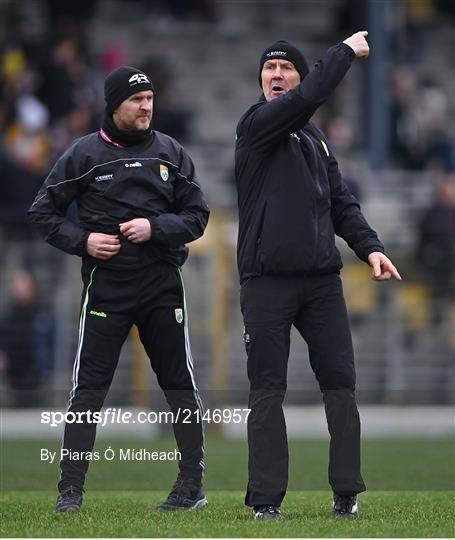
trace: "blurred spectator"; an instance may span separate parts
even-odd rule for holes
[[[31,274],[21,270],[12,279],[12,301],[5,315],[0,323],[0,357],[2,361],[1,369],[5,372],[7,381],[13,393],[13,406],[35,406],[41,402],[39,391],[53,367],[53,335],[54,325],[51,317],[41,306],[38,297],[36,283]]]
[[[157,98],[154,104],[153,121],[153,128],[167,134],[185,144],[190,142],[191,128],[191,115],[189,111],[182,108],[176,102],[172,90],[172,80],[173,74],[171,66],[162,59],[164,58],[150,57],[140,66],[144,72],[149,74],[154,82]]]
[[[127,50],[124,44],[120,42],[112,42],[105,48],[101,55],[101,66],[102,72],[106,75],[110,72],[117,67],[128,64],[127,59]]]
[[[72,37],[65,37],[56,43],[52,49],[46,57],[44,62],[40,69],[40,83],[37,89],[37,95],[48,108],[51,116],[51,120],[54,121],[72,112],[76,106],[75,83],[73,76],[77,77],[77,65],[81,60],[76,38]]]
[[[13,161],[20,167],[32,176],[41,176],[46,173],[48,165],[48,153],[49,143],[47,133],[47,127],[49,115],[48,110],[37,98],[32,95],[23,94],[16,99],[16,119],[7,128],[5,134],[5,144],[8,152]]]
[[[413,66],[420,62],[428,50],[432,36],[432,32],[438,13],[438,7],[435,0],[403,0],[399,2],[390,2],[382,0],[383,8],[386,12],[386,18],[389,18],[389,28],[395,27],[394,35],[390,36],[392,49],[395,53],[395,58],[407,65]],[[336,27],[341,38],[362,28],[367,29],[371,23],[370,2],[363,0],[339,0],[336,4]]]
[[[418,96],[418,101],[416,109],[416,116],[419,129],[427,151],[426,156],[427,165],[436,162],[443,170],[455,171],[455,158],[453,144],[447,131],[447,120],[450,116],[450,103],[446,94],[438,85],[434,78],[427,76],[421,80]]]
[[[435,0],[406,0],[404,4],[404,31],[397,32],[398,50],[397,52],[402,60],[408,65],[414,66],[420,62],[427,51],[429,47],[431,39],[431,32],[433,28],[437,13],[437,6]]]
[[[421,145],[418,136],[417,123],[415,118],[416,100],[416,81],[415,76],[411,70],[403,67],[397,67],[392,71],[391,82],[391,148],[394,159],[397,165],[412,169],[422,169],[424,165],[424,150]]]
[[[410,69],[403,67],[396,67],[392,73],[391,86],[391,148],[396,165],[409,169],[422,170],[430,165],[435,165],[442,170],[455,170],[455,159],[453,145],[445,128],[447,120],[450,116],[450,105],[447,97],[432,77],[426,77],[419,83],[414,73]]]
[[[53,165],[59,155],[65,151],[76,139],[90,132],[95,131],[99,128],[100,122],[100,113],[96,108],[94,103],[81,103],[67,115],[55,123],[50,130],[51,147],[50,150],[50,164]]]
[[[340,171],[344,181],[350,191],[360,203],[362,196],[360,185],[354,172],[355,168],[351,158],[354,144],[354,134],[352,124],[342,117],[336,117],[327,124],[327,135],[332,151],[336,155]]]
[[[26,236],[30,228],[24,214],[33,199],[48,169],[49,147],[48,129],[49,114],[48,110],[33,93],[35,80],[33,73],[28,67],[26,58],[21,49],[13,49],[7,50],[2,58],[3,97],[4,105],[2,120],[3,138],[0,142],[0,167],[2,176],[0,186],[0,223],[10,226],[8,237]]]
[[[419,226],[419,237],[416,258],[423,271],[424,279],[429,287],[433,302],[433,324],[439,324],[444,320],[448,305],[455,300],[455,172],[446,173],[438,188],[436,200],[424,213]]]
[[[97,129],[100,121],[100,109],[99,104],[101,100],[102,76],[98,70],[92,69],[79,37],[76,33],[71,33],[57,40],[48,59],[44,63],[40,71],[40,83],[37,89],[37,94],[49,108],[51,124],[50,129],[50,138],[51,144],[49,160],[49,164],[53,165],[57,157],[77,138]]]

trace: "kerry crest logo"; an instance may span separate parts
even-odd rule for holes
[[[160,175],[163,181],[167,181],[169,178],[169,171],[167,166],[163,164],[160,164]]]
[[[176,320],[178,323],[182,323],[183,321],[183,309],[181,308],[176,308],[175,311],[175,316]]]

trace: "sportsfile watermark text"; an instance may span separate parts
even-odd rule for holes
[[[180,423],[184,424],[199,423],[205,423],[224,424],[232,423],[239,424],[247,422],[250,409],[246,408],[222,409],[208,409],[204,411],[179,408],[175,412],[169,411],[139,411],[137,412],[125,411],[120,408],[111,408],[109,407],[102,411],[78,411],[74,412],[70,411],[65,412],[57,411],[43,411],[41,414],[41,424],[46,424],[55,427],[63,423],[71,424],[76,423],[80,424],[85,423],[97,424],[101,427],[114,424],[175,424]]]

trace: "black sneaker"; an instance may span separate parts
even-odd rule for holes
[[[340,495],[334,494],[333,503],[333,508],[332,512],[333,516],[345,518],[350,519],[356,519],[358,516],[358,499],[357,495],[349,496]]]
[[[254,506],[253,512],[255,520],[272,519],[279,520],[283,519],[284,517],[279,508],[279,507],[271,505],[261,505],[259,506]]]
[[[61,492],[58,497],[56,503],[56,512],[70,512],[79,511],[81,507],[82,503],[83,497],[82,491],[71,486]]]
[[[157,510],[162,511],[171,511],[184,509],[193,510],[205,507],[208,503],[202,488],[190,480],[178,477],[171,491],[166,500],[157,507]]]

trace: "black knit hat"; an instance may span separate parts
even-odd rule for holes
[[[133,94],[139,92],[147,90],[154,91],[154,87],[150,78],[140,70],[133,67],[126,66],[122,66],[115,69],[106,77],[104,85],[104,95],[106,103],[106,111],[111,115],[118,106],[126,99]]]
[[[293,63],[300,76],[301,80],[308,74],[309,68],[306,60],[302,53],[294,46],[285,40],[279,40],[265,49],[260,58],[259,71],[259,83],[262,89],[262,83],[261,74],[264,63],[268,60],[273,59],[280,59],[289,61]]]

